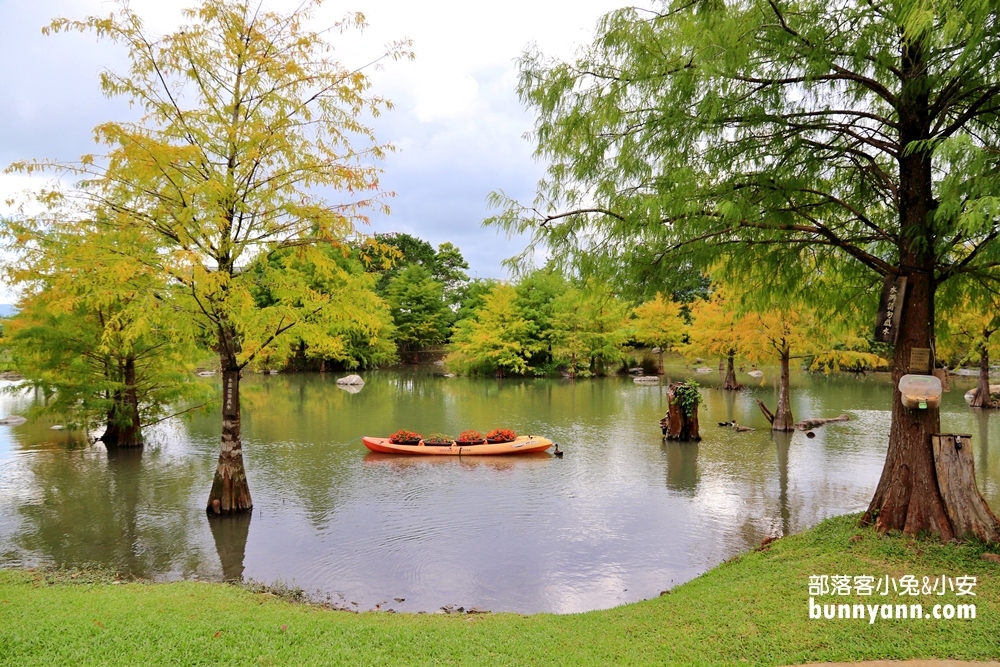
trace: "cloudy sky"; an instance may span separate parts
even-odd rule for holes
[[[478,277],[504,277],[499,261],[522,250],[524,240],[508,240],[479,224],[489,212],[484,199],[491,190],[500,189],[521,200],[530,200],[544,167],[531,157],[532,146],[521,136],[532,127],[533,116],[521,106],[514,91],[517,75],[515,59],[532,42],[545,54],[568,58],[579,45],[589,42],[599,16],[628,2],[621,0],[509,0],[505,3],[481,3],[464,0],[356,0],[345,2],[327,0],[317,26],[331,23],[349,11],[364,11],[370,26],[362,36],[335,43],[343,63],[359,67],[394,39],[412,38],[415,61],[390,63],[372,74],[376,92],[391,98],[397,107],[374,122],[380,140],[394,143],[399,150],[384,163],[383,185],[396,193],[390,217],[374,220],[372,231],[405,231],[437,244],[449,240],[460,247]],[[112,44],[96,42],[92,35],[64,34],[46,37],[39,31],[52,17],[109,14],[113,4],[99,0],[0,0],[0,155],[0,166],[26,157],[71,160],[93,149],[91,129],[101,121],[129,117],[128,107],[122,100],[107,100],[99,93],[97,75],[102,68],[122,69],[123,52]],[[169,32],[180,21],[179,9],[192,4],[184,0],[132,0],[132,5],[145,19],[151,33]],[[9,194],[30,185],[23,177],[0,176],[0,202]],[[291,0],[263,0],[266,6],[280,9],[291,6]]]

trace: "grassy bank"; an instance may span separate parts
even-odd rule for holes
[[[883,537],[856,527],[856,517],[840,517],[825,522],[813,530],[772,543],[765,549],[738,557],[656,599],[608,610],[571,615],[491,615],[459,616],[340,612],[294,603],[229,585],[200,583],[120,584],[20,570],[0,571],[0,665],[119,665],[504,664],[514,665],[743,664],[780,665],[816,661],[923,658],[1000,659],[1000,564],[980,559],[984,547],[973,545],[951,546],[899,536]],[[950,576],[977,576],[976,598],[921,596],[913,600],[889,594],[889,602],[952,603],[974,601],[978,607],[976,620],[809,620],[808,615],[808,577],[820,574]],[[884,601],[879,595],[856,600],[869,603]]]

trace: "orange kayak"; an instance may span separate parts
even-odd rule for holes
[[[390,443],[389,438],[363,437],[362,442],[370,450],[374,452],[397,454],[424,455],[445,455],[460,456],[483,455],[502,455],[544,451],[553,445],[553,441],[537,436],[520,436],[511,442],[493,444],[461,445],[453,442],[449,445],[434,445],[426,444],[422,441],[415,445]]]

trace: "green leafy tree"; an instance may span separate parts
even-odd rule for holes
[[[150,238],[113,226],[104,214],[83,220],[72,219],[72,211],[56,206],[42,214],[6,221],[3,230],[13,254],[5,265],[5,280],[20,289],[17,314],[8,322],[4,347],[14,365],[32,387],[39,388],[49,397],[41,411],[57,415],[70,424],[86,428],[105,427],[101,440],[110,446],[133,447],[143,445],[142,427],[163,418],[170,407],[180,400],[204,398],[203,386],[190,381],[193,369],[190,360],[197,356],[194,331],[171,290],[154,267],[157,248]]]
[[[403,350],[413,351],[446,341],[454,315],[445,302],[444,295],[444,285],[433,278],[430,270],[419,264],[411,264],[391,279],[386,291],[386,297],[396,326],[396,341]]]
[[[543,369],[553,361],[554,353],[551,347],[556,305],[559,296],[567,293],[571,288],[562,272],[550,266],[532,271],[522,276],[514,286],[517,296],[517,306],[527,319],[532,322],[539,342],[547,341],[547,343],[539,346],[531,361],[531,365],[537,369]],[[586,364],[589,366],[589,357]]]
[[[258,308],[247,268],[261,255],[292,248],[318,266],[328,261],[317,248],[322,243],[341,243],[372,208],[384,207],[375,161],[387,152],[360,118],[366,113],[377,114],[388,106],[384,99],[370,95],[367,76],[336,61],[323,34],[307,27],[319,2],[307,0],[289,15],[270,12],[247,0],[206,0],[183,15],[192,23],[158,39],[146,32],[139,16],[122,0],[110,16],[54,20],[48,29],[90,31],[127,47],[131,65],[126,73],[103,72],[100,85],[107,95],[124,97],[144,112],[139,123],[111,122],[97,127],[96,138],[109,149],[104,158],[85,157],[76,168],[86,179],[84,194],[128,213],[129,222],[160,237],[163,269],[184,288],[195,307],[191,314],[214,335],[223,375],[221,452],[207,508],[214,512],[238,512],[253,506],[241,454],[239,375],[260,353],[294,328],[322,325],[331,297],[312,289],[298,274],[267,271],[275,304]],[[364,26],[363,16],[355,13],[333,27],[333,33]],[[348,200],[332,204],[317,194],[330,190],[349,193]],[[383,57],[407,56],[406,44],[392,44]],[[29,173],[45,163],[17,165]]]
[[[546,336],[550,340],[553,357],[558,361],[567,364],[571,375],[605,374],[609,366],[620,362],[624,357],[624,348],[630,333],[627,318],[627,308],[605,288],[592,284],[583,288],[567,287],[553,300],[551,327]]]
[[[494,373],[497,377],[528,374],[532,369],[528,362],[540,346],[535,325],[525,317],[517,305],[517,293],[511,285],[498,284],[483,299],[483,304],[470,318],[458,321],[452,339],[451,350],[445,363],[463,373]]]
[[[893,365],[895,381],[907,370],[913,348],[934,348],[935,292],[955,277],[982,275],[1000,263],[997,208],[1000,93],[1000,36],[995,5],[973,1],[905,0],[894,3],[753,0],[744,3],[676,4],[657,2],[654,10],[622,9],[603,18],[596,41],[573,62],[552,62],[530,52],[521,59],[520,96],[537,111],[537,153],[551,164],[534,206],[523,207],[496,194],[492,201],[507,208],[493,221],[511,232],[528,232],[554,254],[609,275],[635,275],[637,263],[650,275],[667,276],[690,265],[707,269],[725,258],[724,279],[755,285],[762,302],[775,302],[817,272],[840,279],[836,289],[850,299],[875,294],[883,276],[908,277]],[[945,508],[929,437],[940,430],[939,410],[908,411],[896,391],[885,468],[865,517],[881,530],[929,531],[946,539],[967,532],[992,541],[1000,540],[1000,526],[974,499],[968,508]]]
[[[457,310],[461,303],[464,287],[468,284],[469,280],[467,273],[469,266],[458,248],[448,241],[438,245],[434,258],[433,276],[444,285],[445,301],[451,309]]]
[[[566,288],[550,302],[550,313],[545,334],[549,344],[549,352],[552,358],[567,370],[570,377],[585,376],[591,375],[591,347],[589,339],[590,321],[583,311],[585,300],[584,295],[580,290],[573,288]]]
[[[389,285],[397,275],[411,265],[419,265],[427,269],[435,279],[443,284],[446,301],[450,308],[457,310],[461,301],[462,289],[468,281],[467,271],[469,267],[459,249],[450,242],[441,243],[436,250],[431,244],[424,240],[405,233],[396,232],[376,235],[374,242],[362,249],[362,256],[371,271],[378,274],[377,292],[385,296]]]
[[[370,271],[378,275],[376,290],[380,295],[384,295],[389,284],[396,275],[412,264],[418,264],[431,270],[434,265],[435,252],[433,246],[424,240],[405,233],[395,232],[377,234],[371,240],[360,247],[360,255]]]
[[[281,302],[280,296],[272,291],[274,284],[268,277],[295,274],[311,289],[330,298],[323,318],[314,325],[302,326],[281,341],[266,348],[254,359],[254,367],[270,369],[291,365],[296,367],[309,366],[325,371],[328,362],[347,369],[368,368],[396,360],[395,329],[388,305],[374,291],[376,276],[364,270],[362,262],[351,249],[325,244],[320,247],[326,261],[319,265],[300,256],[293,248],[272,253],[253,266],[252,270],[257,276],[254,294],[258,308],[270,307]],[[261,265],[265,260],[269,265],[266,269]]]
[[[498,280],[490,279],[480,278],[469,281],[461,290],[460,306],[456,312],[456,322],[472,317],[476,311],[483,306],[484,300],[487,295],[494,290],[496,286],[500,284]]]

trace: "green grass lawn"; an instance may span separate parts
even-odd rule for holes
[[[949,545],[897,536],[884,537],[857,527],[857,516],[834,518],[803,534],[784,538],[763,549],[734,559],[656,599],[602,611],[568,615],[423,615],[376,613],[355,614],[292,602],[232,585],[199,583],[114,583],[96,576],[17,570],[0,571],[0,665],[481,665],[784,664],[871,659],[942,658],[981,660],[1000,659],[1000,564],[980,559],[984,545]],[[922,603],[927,610],[935,603],[976,602],[976,620],[809,620],[809,576],[822,574],[977,577],[976,598],[926,595],[916,597],[820,598],[816,601]]]

